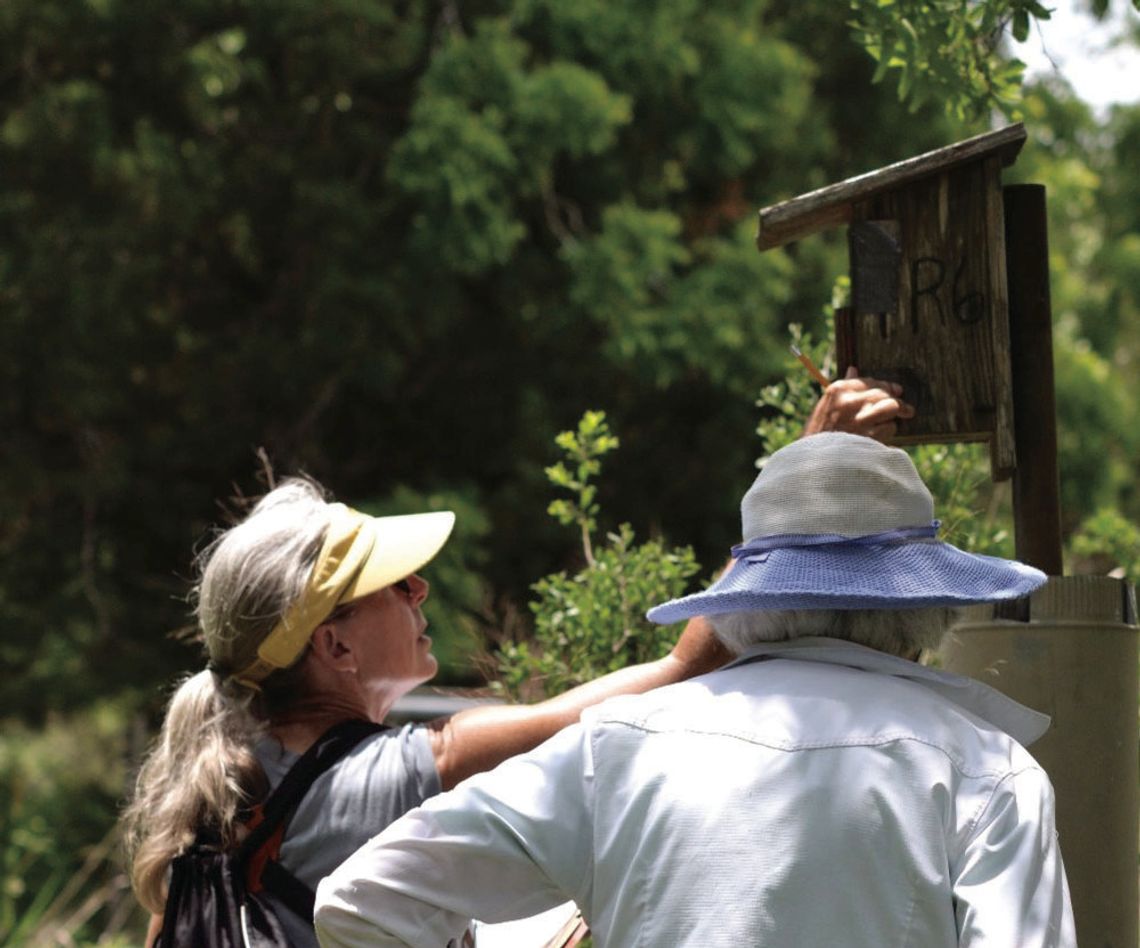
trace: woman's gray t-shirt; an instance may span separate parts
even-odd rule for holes
[[[315,781],[288,824],[280,855],[281,864],[314,890],[320,881],[361,845],[411,809],[442,790],[426,727],[410,724],[371,735]],[[287,750],[274,738],[265,738],[254,749],[274,789],[300,756]]]

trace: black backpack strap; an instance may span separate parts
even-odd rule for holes
[[[342,758],[366,737],[387,730],[385,726],[362,720],[347,720],[334,725],[317,740],[288,771],[280,783],[264,802],[262,809],[263,820],[249,833],[235,855],[242,865],[265,844],[281,824],[287,821],[314,781]]]
[[[263,889],[311,925],[315,907],[315,892],[276,860],[270,860],[265,865],[261,874],[261,884]]]

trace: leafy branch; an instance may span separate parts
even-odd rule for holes
[[[529,604],[536,621],[532,639],[503,645],[498,657],[499,687],[518,699],[550,695],[622,667],[659,658],[668,652],[675,640],[675,629],[651,624],[644,617],[649,607],[682,594],[689,580],[699,569],[691,547],[669,548],[659,538],[637,544],[634,530],[627,522],[605,535],[605,544],[595,547],[594,537],[600,512],[593,480],[601,473],[601,457],[618,446],[620,440],[610,431],[603,412],[593,411],[584,414],[576,431],[562,432],[555,440],[564,457],[544,470],[552,485],[573,495],[550,502],[547,512],[561,524],[578,528],[585,566],[571,577],[564,571],[548,575],[531,586],[536,598]]]
[[[985,117],[993,108],[1009,114],[1019,102],[1025,64],[1005,54],[1002,43],[1008,31],[1019,42],[1028,38],[1032,20],[1049,20],[1052,12],[1037,0],[882,0],[851,0],[852,20],[850,24],[855,40],[879,63],[873,81],[882,82],[888,74],[898,75],[898,100],[908,102],[912,111],[929,101],[942,101],[947,112],[961,119]]]
[[[596,487],[589,482],[601,469],[600,457],[619,446],[619,439],[611,433],[605,419],[605,413],[600,411],[587,411],[579,422],[577,431],[563,431],[555,438],[555,443],[565,454],[566,458],[544,469],[551,483],[576,495],[573,499],[557,499],[548,504],[547,513],[564,525],[575,524],[579,527],[585,560],[590,567],[596,565],[592,545],[592,533],[596,528],[596,516],[599,510],[596,500]]]

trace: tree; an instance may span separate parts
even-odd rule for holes
[[[754,470],[758,394],[784,377],[789,323],[825,339],[828,320],[820,311],[846,254],[835,235],[760,256],[751,243],[756,208],[958,139],[987,125],[966,106],[1008,93],[1018,74],[1004,46],[978,25],[1016,29],[1021,0],[833,3],[826,0],[658,0],[633,7],[594,0],[404,0],[183,0],[6,0],[0,13],[0,297],[0,446],[0,644],[6,713],[36,721],[69,709],[101,723],[112,694],[117,723],[162,702],[158,684],[201,658],[171,632],[185,626],[191,545],[227,512],[215,503],[265,488],[265,455],[280,473],[306,469],[353,503],[378,512],[449,506],[461,511],[457,537],[433,573],[434,637],[454,626],[471,633],[518,609],[535,577],[582,569],[565,531],[546,517],[548,444],[591,407],[603,407],[623,440],[595,499],[644,538],[689,542],[696,562],[719,565],[735,536],[736,504]],[[1049,185],[1066,526],[1077,553],[1098,569],[1137,519],[1137,248],[1140,196],[1131,170],[1140,127],[1136,108],[1118,110],[1103,127],[1061,89],[1033,89],[1021,102],[1033,139],[1015,169]],[[103,835],[86,823],[52,849],[49,822],[9,828],[35,847],[46,879]],[[1000,507],[981,486],[987,516],[970,520],[976,543],[1001,547]],[[52,813],[67,761],[36,779]],[[71,789],[78,800],[106,800],[106,780]],[[4,903],[5,924],[30,905],[26,891]],[[935,471],[971,473],[969,457],[956,466],[934,458]],[[92,733],[69,717],[49,732]]]
[[[0,15],[0,41],[9,52],[0,129],[0,289],[7,346],[0,352],[6,455],[1,494],[0,616],[19,633],[0,646],[14,676],[10,703],[31,713],[131,683],[145,686],[197,658],[166,634],[184,625],[190,546],[208,524],[224,518],[214,499],[261,490],[259,447],[282,472],[305,468],[357,503],[388,509],[412,496],[457,497],[490,524],[468,575],[479,579],[451,598],[467,617],[522,598],[531,577],[555,570],[568,556],[557,529],[540,518],[545,488],[539,469],[549,440],[589,406],[604,404],[627,444],[608,472],[603,500],[626,519],[692,542],[700,559],[715,562],[728,544],[733,503],[750,468],[754,394],[781,375],[787,324],[801,320],[818,332],[821,296],[843,266],[841,242],[830,238],[759,256],[749,241],[756,207],[973,132],[932,100],[911,112],[898,108],[893,90],[871,84],[875,63],[851,40],[848,12],[828,2],[661,0],[637,11],[598,2],[499,0],[461,9],[446,3],[363,0],[166,4],[112,0],[80,4],[11,0]],[[1094,266],[1106,302],[1082,301],[1073,340],[1089,339],[1090,355],[1073,359],[1072,407],[1095,362],[1134,352],[1129,285],[1128,182],[1099,150],[1085,163],[1122,197],[1089,210],[1122,218]],[[1126,386],[1116,409],[1097,401],[1065,427],[1099,437],[1128,464],[1132,442],[1117,435],[1137,396]],[[983,6],[994,25],[1028,4],[996,2],[969,6],[958,35]],[[1126,487],[1113,474],[1097,496],[1106,505]],[[883,4],[884,16],[907,16],[908,4]],[[1110,133],[1130,142],[1126,117]]]
[[[631,446],[612,473],[630,520],[657,520],[706,549],[721,545],[723,530],[692,499],[729,496],[748,461],[749,398],[757,385],[780,371],[775,338],[828,270],[831,248],[759,257],[748,241],[755,206],[802,187],[804,165],[840,164],[826,114],[812,108],[813,88],[835,81],[765,3],[662,1],[637,14],[605,3],[499,2],[463,9],[426,2],[138,3],[65,4],[12,0],[0,15],[0,42],[9,52],[0,131],[0,274],[5,324],[3,522],[0,614],[17,635],[4,641],[12,706],[36,713],[135,682],[144,686],[198,659],[167,633],[185,625],[190,546],[209,523],[224,519],[214,499],[260,491],[258,447],[283,471],[307,469],[355,502],[386,505],[400,488],[461,493],[492,522],[483,589],[465,594],[468,612],[521,591],[565,554],[556,529],[541,523],[543,484],[536,472],[546,444],[603,391]]]
[[[995,110],[1020,118],[1021,89],[1025,64],[1010,52],[1008,40],[1027,41],[1033,22],[1049,20],[1053,9],[1037,0],[851,0],[853,35],[878,65],[874,81],[881,82],[890,74],[897,76],[898,99],[913,109],[929,101],[941,102],[948,112],[960,118],[983,118]],[[1090,0],[1086,8],[1093,17],[1105,19],[1110,0]],[[1140,0],[1132,0],[1132,5],[1140,11]]]

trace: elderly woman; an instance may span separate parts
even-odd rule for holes
[[[199,557],[195,602],[199,630],[209,658],[206,668],[183,681],[170,701],[160,738],[141,769],[133,801],[124,816],[133,883],[140,902],[154,914],[147,944],[160,932],[171,862],[205,832],[223,850],[234,848],[245,833],[251,808],[334,723],[355,719],[382,723],[397,700],[438,670],[421,610],[430,586],[419,574],[447,541],[455,516],[447,512],[376,518],[329,501],[315,482],[290,478],[263,498],[244,521],[221,534]],[[310,889],[358,847],[404,813],[473,774],[537,745],[578,719],[582,710],[608,697],[641,692],[702,674],[721,665],[729,656],[702,618],[689,621],[672,652],[658,661],[623,669],[537,705],[476,707],[432,723],[378,731],[362,741],[315,782],[291,818],[280,849],[280,864]],[[808,427],[846,428],[890,436],[895,418],[912,414],[894,385],[849,377],[826,390]]]
[[[315,483],[291,478],[264,497],[243,522],[222,534],[201,556],[196,610],[209,667],[184,681],[171,700],[160,741],[140,772],[135,798],[126,816],[135,888],[144,905],[158,915],[163,909],[167,867],[208,826],[226,846],[236,843],[247,806],[278,781],[303,752],[332,725],[347,718],[382,722],[398,699],[438,670],[421,610],[430,586],[418,573],[446,543],[455,518],[448,512],[376,518],[327,501]],[[582,709],[610,695],[643,691],[713,669],[727,657],[703,623],[690,623],[671,654],[661,660],[619,671],[539,705],[475,707],[431,724],[382,731],[365,740],[320,779],[300,805],[281,850],[281,863],[310,888],[369,837],[423,800],[538,743],[576,719]]]

